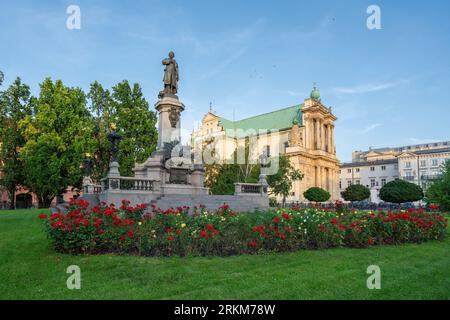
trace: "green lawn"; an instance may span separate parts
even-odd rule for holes
[[[419,245],[386,246],[363,249],[334,249],[253,256],[214,257],[162,258],[105,255],[93,256],[73,256],[54,253],[49,246],[41,221],[37,217],[38,210],[19,210],[15,211],[0,211],[0,299],[450,299],[450,236],[444,241],[434,241]],[[66,268],[73,264],[80,266],[82,275],[81,290],[69,290],[66,286]],[[381,266],[381,290],[370,290],[366,288],[367,267],[374,264]]]

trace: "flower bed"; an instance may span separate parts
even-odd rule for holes
[[[274,251],[286,251],[344,246],[349,247],[364,247],[383,244],[418,243],[433,239],[441,239],[445,236],[448,219],[435,209],[429,212],[422,210],[412,210],[397,212],[365,212],[361,211],[343,212],[330,209],[326,210],[317,208],[276,210],[263,213],[247,214],[235,213],[225,204],[213,213],[209,213],[203,208],[194,208],[194,214],[188,215],[189,208],[183,207],[164,211],[154,207],[146,208],[143,204],[132,208],[126,199],[119,208],[105,204],[88,210],[89,203],[80,199],[71,201],[67,214],[56,213],[48,215],[40,214],[39,218],[44,219],[47,233],[55,249],[60,252],[76,254],[81,253],[106,253],[133,254],[154,256],[185,255],[228,255]]]

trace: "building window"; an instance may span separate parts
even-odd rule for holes
[[[356,180],[356,184],[359,185],[360,185],[360,180]]]
[[[371,179],[370,182],[371,187],[373,187],[377,184],[376,183],[375,179]]]
[[[351,169],[347,169],[347,172],[350,173],[353,171]]]
[[[381,166],[381,170],[384,171],[386,170],[386,166],[382,165],[384,166]]]
[[[360,168],[356,168],[356,172],[360,172]]]
[[[420,167],[426,167],[426,160],[421,160],[420,163]]]
[[[347,182],[347,186],[351,186],[352,184],[351,180],[348,180]]]
[[[287,142],[284,143],[284,147],[285,151],[289,146],[289,143]]]
[[[382,179],[381,180],[381,186],[384,186],[386,183],[386,179],[384,178]]]
[[[438,160],[436,159],[432,159],[432,166],[438,166]]]
[[[343,181],[339,180],[339,189],[342,189],[342,182]]]
[[[408,168],[412,167],[411,166],[411,162],[410,161],[406,161],[405,163],[405,167]]]
[[[370,167],[370,171],[375,171],[375,167]]]

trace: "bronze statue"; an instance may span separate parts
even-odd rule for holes
[[[177,62],[174,58],[174,52],[170,50],[168,58],[162,60],[162,64],[165,65],[163,83],[164,81],[164,90],[160,92],[158,98],[162,98],[165,96],[169,96],[176,97],[178,87],[177,83],[179,79],[178,66]]]

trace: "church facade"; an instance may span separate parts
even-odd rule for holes
[[[200,145],[205,142],[214,144],[214,156],[222,161],[226,161],[232,158],[236,149],[243,146],[249,141],[255,141],[257,154],[265,153],[271,158],[279,153],[287,156],[294,168],[299,169],[304,175],[303,179],[295,182],[289,196],[286,200],[290,202],[301,201],[306,201],[303,196],[303,192],[309,188],[315,186],[323,188],[331,194],[330,200],[339,200],[339,161],[336,156],[336,150],[334,138],[334,129],[336,118],[332,113],[331,108],[325,106],[320,99],[320,93],[315,87],[309,97],[301,104],[281,109],[236,121],[223,118],[211,110],[204,116],[198,130],[192,133],[191,141],[196,145]]]

